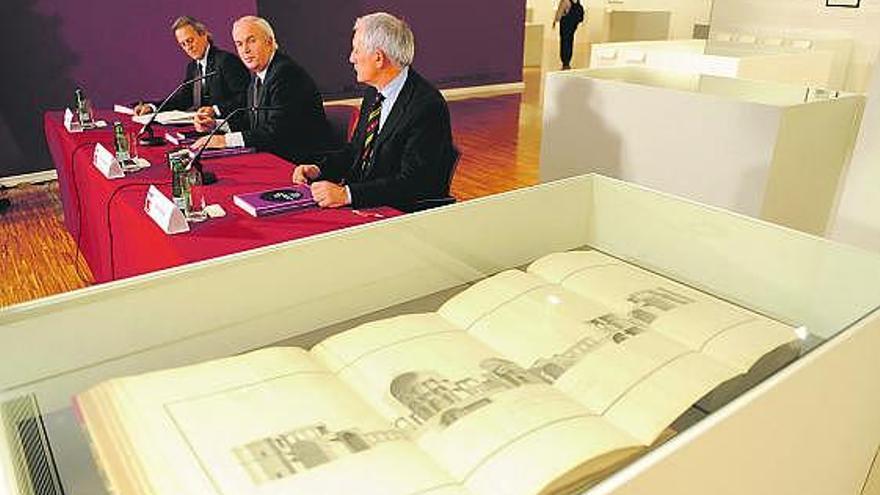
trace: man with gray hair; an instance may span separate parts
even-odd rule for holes
[[[414,55],[414,36],[409,26],[403,21],[389,14],[380,12],[361,17],[355,23],[350,58],[359,82],[369,86],[362,102],[358,126],[352,141],[340,152],[329,155],[323,163],[298,165],[294,170],[292,180],[297,184],[311,183],[312,195],[321,207],[390,205],[406,211],[418,209],[448,197],[449,185],[458,153],[453,144],[448,108],[441,94],[411,67]]]
[[[273,28],[265,19],[254,16],[246,16],[239,19],[233,24],[232,35],[239,57],[252,75],[247,91],[247,106],[252,109],[233,118],[230,126],[232,131],[224,135],[215,135],[207,145],[212,148],[235,147],[252,147],[271,152],[291,161],[314,160],[317,152],[326,150],[331,144],[330,130],[324,112],[322,98],[314,82],[307,72],[289,57],[279,51]],[[223,115],[217,115],[216,108],[202,107],[197,114],[195,122],[198,130],[205,131],[213,127]],[[200,139],[192,146],[196,150],[207,141],[205,137]]]
[[[205,106],[216,106],[220,109],[232,109],[244,104],[245,93],[249,80],[248,72],[237,56],[213,46],[211,34],[203,23],[189,16],[181,16],[172,23],[171,30],[182,51],[191,59],[186,68],[184,82],[212,73],[216,74],[205,79],[183,87],[166,105],[167,110],[175,110],[197,109]],[[155,103],[140,103],[133,110],[139,115],[155,111]]]

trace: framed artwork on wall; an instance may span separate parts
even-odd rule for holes
[[[841,7],[854,8],[858,8],[860,4],[860,0],[826,0],[826,6],[833,7]]]

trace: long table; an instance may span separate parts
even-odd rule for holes
[[[151,167],[115,180],[108,180],[92,164],[92,156],[97,142],[112,150],[112,127],[75,134],[66,132],[60,112],[48,112],[44,117],[45,136],[57,170],[66,229],[71,233],[90,268],[96,283],[132,276],[370,222],[401,214],[397,210],[387,207],[363,210],[313,208],[264,217],[254,218],[233,204],[232,194],[257,191],[289,185],[293,164],[267,152],[203,160],[203,169],[213,171],[219,179],[216,183],[205,187],[206,202],[221,204],[227,215],[191,225],[188,233],[167,235],[144,212],[143,207],[146,191],[151,183],[170,197],[171,175],[163,156],[170,146],[140,147],[140,156],[152,162]],[[97,116],[108,121],[121,120],[128,130],[138,127],[125,116],[102,112]],[[160,126],[156,127],[159,134],[166,131]]]

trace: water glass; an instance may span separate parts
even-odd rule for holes
[[[207,204],[205,194],[205,187],[202,183],[201,174],[192,169],[186,176],[189,193],[189,207],[186,212],[186,217],[189,222],[200,222],[207,219],[207,215],[205,211]]]

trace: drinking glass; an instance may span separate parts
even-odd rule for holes
[[[200,173],[193,169],[186,175],[186,179],[189,191],[190,199],[188,211],[186,213],[187,220],[191,222],[201,222],[207,219],[207,215],[205,211],[206,205],[205,188],[202,182]]]
[[[139,140],[137,134],[137,130],[132,129],[127,132],[129,143],[129,149],[131,158],[137,161],[139,157]]]

